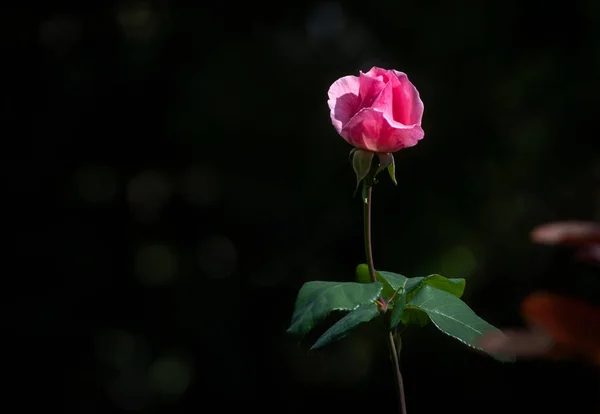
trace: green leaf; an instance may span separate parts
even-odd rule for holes
[[[349,160],[352,164],[352,159],[353,155],[357,150],[357,148],[352,148],[349,154]]]
[[[392,181],[397,187],[398,184],[395,175],[395,163],[396,162],[392,161],[392,163],[388,165],[387,169],[389,174]],[[393,156],[392,159],[393,160]]]
[[[421,279],[419,285],[414,287],[418,289],[426,285],[445,291],[459,298],[463,295],[465,289],[466,283],[465,279],[461,278],[447,278],[438,274],[433,274]],[[413,279],[420,279],[418,278],[410,278]]]
[[[387,298],[391,297],[395,292],[402,288],[406,288],[407,281],[410,279],[405,276],[400,274],[384,271],[376,271],[377,280],[383,284],[383,296]]]
[[[407,304],[407,309],[417,309],[425,312],[430,319],[439,330],[452,337],[475,349],[482,350],[477,344],[477,340],[483,335],[492,332],[498,332],[499,330],[478,316],[461,300],[451,293],[441,290],[426,284],[421,287]],[[503,361],[513,361],[515,358],[510,358],[494,356],[497,359]]]
[[[377,155],[379,159],[378,168],[377,167],[376,175],[377,175],[381,172],[386,169],[391,162],[393,162],[393,156],[389,153],[377,153]]]
[[[407,294],[411,294],[412,293],[421,286],[422,282],[425,278],[423,277],[414,277],[412,278],[408,278],[408,280],[406,286],[406,290]]]
[[[415,308],[405,307],[401,320],[404,325],[418,325],[422,327],[426,326],[429,322],[429,318],[427,314],[423,311],[419,309]]]
[[[351,152],[352,160],[352,165],[357,178],[357,184],[356,191],[361,182],[367,175],[370,171],[374,154],[373,152],[368,151],[360,149],[356,149],[352,154]]]
[[[355,276],[357,282],[362,283],[370,283],[372,282],[369,271],[368,265],[364,264],[359,264],[356,269]]]
[[[379,296],[383,287],[381,283],[375,283],[365,284],[350,282],[338,282],[312,281],[304,284],[300,290],[297,297],[291,325],[286,332],[293,334],[305,334],[315,327],[317,323],[321,322],[333,310],[352,311],[356,309],[361,305],[375,301]]]
[[[374,303],[368,303],[360,306],[345,316],[337,322],[320,337],[311,348],[311,350],[320,348],[332,342],[340,339],[348,335],[349,332],[360,324],[371,320],[379,314],[378,306]]]
[[[397,184],[395,173],[395,161],[392,153],[377,153],[380,161],[380,165],[378,171],[379,172],[386,168],[392,181],[396,186]]]
[[[394,299],[394,302],[390,318],[390,329],[392,329],[400,323],[403,315],[406,302],[406,294],[402,288],[396,295]]]
[[[398,289],[403,288],[407,294],[416,289],[425,278],[423,277],[407,278],[406,276],[396,273],[384,271],[376,271],[376,279],[383,284],[383,297],[390,298]],[[362,283],[371,283],[371,279],[368,266],[367,264],[358,264],[356,271],[356,280]]]
[[[356,269],[356,278],[357,282],[362,283],[371,283],[373,282],[370,274],[368,265],[366,264],[359,264]]]

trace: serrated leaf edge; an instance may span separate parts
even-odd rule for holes
[[[348,311],[350,312],[355,310],[359,307],[365,304],[375,302],[378,298],[383,289],[383,284],[380,282],[371,282],[380,284],[379,288],[374,296],[358,304],[353,307],[336,307],[332,308],[325,314],[320,318],[315,319],[315,325],[321,322],[333,311]],[[314,301],[310,301],[304,305],[298,311],[294,311],[294,315],[301,315],[306,307]],[[290,326],[285,332],[292,333],[291,329],[294,325],[295,318],[293,318]],[[332,286],[332,288],[338,287],[345,284],[350,283],[357,283],[355,282],[340,282],[336,285]],[[303,333],[302,336],[306,335],[310,330]],[[313,281],[316,282],[321,282],[319,281]],[[312,283],[308,282],[305,284]]]
[[[338,324],[345,318],[350,316],[353,312],[362,306],[374,303],[372,302],[367,302],[358,306],[351,312],[347,314],[325,331],[315,342],[316,343],[311,346],[310,350],[314,350],[319,349],[325,346],[330,343],[330,342],[316,346],[319,342],[327,333],[330,330]],[[344,333],[343,335],[336,339],[337,340],[343,339],[348,336],[351,331],[356,328],[362,323],[366,323],[378,316],[380,312],[377,308],[375,308],[376,312],[369,320],[360,322],[355,326],[349,330]]]

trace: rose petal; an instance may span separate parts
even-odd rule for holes
[[[366,75],[373,78],[381,78],[384,83],[390,82],[389,81],[393,75],[394,72],[392,70],[388,70],[374,66],[369,70],[369,71],[364,74]]]
[[[385,88],[386,84],[383,77],[379,76],[375,77],[370,76],[360,71],[360,88],[359,92],[360,106],[361,110],[363,108],[371,107],[382,91]]]
[[[421,122],[424,110],[424,106],[418,91],[409,80],[406,74],[398,71],[393,71],[399,81],[398,86],[394,86],[394,104],[393,102],[394,114],[393,119],[405,125],[421,124]]]
[[[356,147],[375,152],[395,152],[404,148],[414,146],[425,135],[422,129],[419,125],[413,126],[405,126],[388,119],[382,111],[371,108],[364,108],[359,111],[342,130],[342,134],[350,144]]]
[[[339,134],[342,135],[342,130],[359,108],[359,77],[353,76],[347,76],[339,79],[332,84],[328,92],[329,99],[328,104],[330,111],[330,115],[333,125]]]
[[[395,122],[398,121],[398,123],[404,126],[405,125],[394,118],[394,94],[397,89],[402,87],[401,86],[397,78],[393,76],[380,92],[376,99],[372,102],[371,107],[380,111],[383,112],[387,119]]]
[[[378,152],[395,152],[403,148],[414,146],[425,135],[421,126],[421,119],[423,111],[423,104],[416,90],[404,73],[392,70],[387,70],[376,67],[372,67],[367,73],[360,72],[359,77],[349,76],[339,79],[330,87],[328,104],[333,125],[341,136],[349,143],[355,147]]]
[[[567,244],[574,245],[591,244],[596,243],[600,244],[600,225],[594,222],[574,221],[565,221],[561,222],[555,222],[542,225],[537,227],[532,231],[531,236],[532,240],[537,243],[554,245],[555,244]]]

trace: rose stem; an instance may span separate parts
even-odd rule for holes
[[[369,176],[364,183],[366,187],[366,200],[363,200],[364,224],[364,234],[365,252],[372,281],[377,282],[372,251],[371,232],[371,216],[372,194],[372,182]],[[402,375],[400,370],[398,353],[394,338],[393,333],[389,331],[388,336],[388,347],[393,361],[396,381],[398,388],[398,393],[400,409],[401,414],[407,414],[406,408],[403,381]],[[380,301],[384,304],[386,303],[381,296]]]

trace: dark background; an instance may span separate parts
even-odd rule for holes
[[[558,7],[543,1],[464,2],[375,0],[363,2],[134,2],[13,3],[0,16],[2,35],[3,200],[5,240],[5,379],[20,411],[31,405],[77,413],[139,412],[162,413],[243,410],[298,412],[379,410],[392,413],[396,409],[394,381],[385,344],[376,325],[361,327],[347,339],[321,351],[308,353],[308,347],[333,319],[303,341],[285,336],[299,287],[309,279],[353,281],[355,265],[363,261],[361,202],[352,196],[355,181],[348,159],[349,147],[330,125],[326,91],[337,78],[376,66],[405,71],[425,101],[424,139],[415,147],[396,153],[398,188],[385,178],[374,188],[374,243],[376,267],[417,277],[433,273],[468,279],[465,300],[477,313],[498,327],[520,326],[519,301],[534,289],[549,289],[598,301],[598,270],[576,262],[568,250],[531,245],[528,231],[542,222],[566,219],[600,220],[600,160],[597,129],[599,103],[600,7],[595,0],[574,1]],[[521,362],[508,366],[474,353],[430,327],[406,332],[402,360],[409,414],[456,410],[466,413],[498,412],[591,413],[599,409],[599,371],[577,362]]]

